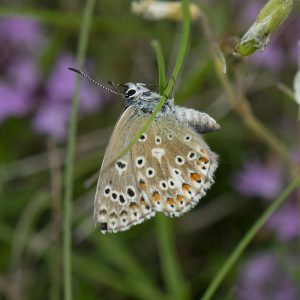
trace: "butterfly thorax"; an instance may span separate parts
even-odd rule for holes
[[[133,106],[143,113],[148,114],[152,114],[155,108],[159,102],[161,98],[159,94],[148,89],[144,83],[128,83],[121,85],[125,88],[124,93],[124,97],[126,101],[128,106]],[[163,106],[161,110],[162,114],[163,113],[173,112],[173,100],[167,99]]]

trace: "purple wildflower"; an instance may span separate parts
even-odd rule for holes
[[[281,168],[276,164],[271,164],[268,166],[263,165],[257,161],[250,161],[246,162],[242,170],[237,172],[233,177],[232,182],[234,188],[243,195],[250,197],[257,196],[266,199],[272,199],[278,194],[282,187],[282,175]]]
[[[6,118],[14,116],[22,116],[24,115],[30,110],[31,106],[31,102],[26,94],[24,94],[22,90],[17,89],[10,87],[7,83],[1,82],[0,83],[0,122],[4,121]]]
[[[3,79],[0,84],[0,122],[12,116],[22,116],[26,114],[32,109],[33,103],[33,96],[32,94],[37,86],[38,80],[38,69],[36,63],[37,58],[36,54],[40,51],[40,47],[43,39],[41,29],[37,23],[29,19],[16,17],[2,17],[0,20],[0,66]]]
[[[34,131],[40,134],[45,134],[50,136],[58,141],[62,141],[66,137],[67,131],[67,126],[69,119],[70,109],[70,105],[59,103],[47,102],[42,104],[33,120],[32,124]]]
[[[282,49],[280,47],[276,42],[277,41],[271,40],[267,47],[262,51],[260,51],[256,52],[249,57],[249,62],[252,64],[263,67],[267,68],[274,71],[279,70],[283,67],[286,62],[286,55]]]
[[[236,23],[238,24],[242,24],[244,30],[245,30],[254,23],[260,10],[263,6],[265,3],[264,1],[260,0],[244,2],[234,0],[232,4],[232,8],[234,12],[238,4],[239,8]],[[243,5],[242,7],[240,6]]]
[[[41,28],[37,22],[28,18],[20,17],[0,17],[0,38],[1,42],[5,42],[5,46],[7,46],[7,43],[15,47],[21,47],[22,51],[24,51],[24,46],[27,50],[34,51],[38,48],[41,47],[44,40],[43,34]]]
[[[287,270],[287,265],[281,265],[274,254],[270,252],[264,252],[256,255],[249,259],[241,268],[240,276],[237,287],[237,300],[264,300],[268,299],[277,300],[296,300],[300,298],[299,291],[293,283]]]
[[[276,232],[276,234],[280,240],[284,241],[288,241],[295,238],[300,236],[300,215],[297,206],[296,202],[291,200],[285,204],[277,211],[272,215],[268,221],[265,226],[270,229]]]
[[[61,141],[66,137],[68,121],[69,123],[71,102],[75,87],[76,79],[76,74],[67,69],[70,67],[75,66],[75,60],[73,56],[69,54],[62,54],[57,60],[46,84],[46,95],[44,96],[42,105],[37,111],[32,123],[34,131],[51,136],[55,139]],[[83,80],[81,84],[79,104],[79,110],[81,114],[96,112],[103,104],[106,98],[104,92],[91,84],[88,80]]]
[[[23,90],[23,92],[31,92],[36,88],[37,84],[39,81],[39,73],[36,60],[32,58],[24,57],[22,58],[16,59],[8,68],[7,72],[7,76],[13,86],[17,89]]]

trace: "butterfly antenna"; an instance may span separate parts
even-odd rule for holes
[[[108,81],[108,84],[112,86],[116,92],[122,95],[124,94],[120,93],[117,87],[112,81]]]
[[[122,95],[122,94],[118,92],[108,88],[95,80],[81,71],[77,69],[69,67],[68,69],[72,71],[81,75],[89,80],[95,84],[108,91],[115,94],[123,96]]]

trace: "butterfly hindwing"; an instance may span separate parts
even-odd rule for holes
[[[148,196],[154,205],[155,210],[164,212],[167,216],[180,216],[198,203],[199,200],[206,194],[206,190],[211,186],[214,181],[213,177],[217,164],[217,156],[213,153],[200,135],[192,130],[189,126],[182,124],[175,119],[171,118],[156,118],[146,134],[146,141],[140,142],[132,149],[134,158],[139,156],[143,163],[140,167],[137,160],[136,165],[138,169],[138,180],[144,187],[144,191]],[[148,173],[152,170],[152,174]]]

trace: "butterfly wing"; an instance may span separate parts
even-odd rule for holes
[[[146,115],[141,115],[130,106],[124,112],[115,128],[105,154],[98,182],[95,203],[95,221],[99,223],[102,232],[115,232],[127,230],[133,225],[138,224],[154,216],[157,211],[161,211],[169,216],[180,216],[196,205],[201,198],[206,194],[206,190],[212,185],[214,173],[217,166],[217,156],[209,148],[201,136],[186,124],[182,123],[173,115],[157,117],[145,133],[140,137],[138,141],[126,155],[116,162],[114,166],[106,170],[105,166],[109,164],[117,153],[124,149],[142,126],[147,119]]]
[[[138,185],[137,172],[135,165],[135,160],[133,156],[133,148],[112,166],[108,168],[111,163],[117,154],[121,152],[125,147],[137,133],[143,123],[146,119],[139,116],[133,107],[128,107],[123,113],[115,127],[106,150],[103,160],[98,181],[94,205],[94,215],[95,221],[103,233],[108,232],[115,232],[127,230],[133,225],[138,224],[152,217],[156,212],[152,204],[147,197],[147,196]]]
[[[139,185],[144,187],[143,191],[149,198],[156,211],[161,211],[170,216],[179,216],[186,212],[196,205],[201,198],[205,195],[207,190],[214,182],[214,173],[217,167],[218,163],[217,155],[212,152],[202,137],[186,124],[180,122],[173,116],[169,114],[169,117],[157,118],[153,123],[150,130],[147,131],[147,140],[142,143],[140,142],[132,149],[133,157],[137,157],[144,162],[140,166],[137,158],[135,165],[137,172]],[[152,170],[152,174],[148,173]]]

